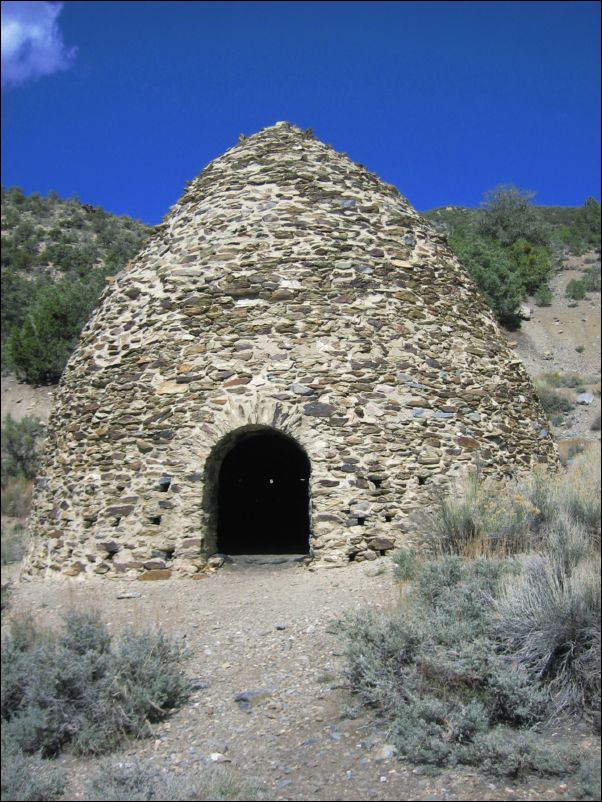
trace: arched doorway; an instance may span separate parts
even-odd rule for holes
[[[220,463],[217,478],[217,550],[225,554],[307,554],[309,550],[310,520],[309,488],[310,462],[302,448],[291,438],[268,426],[233,432],[226,441],[227,449]]]

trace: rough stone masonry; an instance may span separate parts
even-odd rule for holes
[[[282,121],[245,139],[208,165],[190,185],[137,257],[108,285],[62,377],[50,423],[43,476],[36,489],[32,519],[34,541],[23,574],[57,577],[99,574],[109,577],[148,579],[201,574],[219,561],[220,481],[223,459],[242,441],[262,432],[278,435],[309,459],[307,556],[312,565],[336,565],[377,556],[411,539],[410,513],[427,502],[429,490],[444,485],[477,460],[486,474],[502,478],[537,463],[556,464],[556,451],[537,397],[519,359],[512,353],[475,286],[444,241],[391,185],[296,127]],[[257,531],[246,532],[250,553]]]

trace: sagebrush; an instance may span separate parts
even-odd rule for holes
[[[562,714],[579,715],[595,721],[600,700],[600,449],[591,448],[577,457],[568,471],[555,474],[539,473],[505,484],[482,481],[478,474],[469,474],[452,495],[439,498],[430,510],[419,516],[422,536],[431,538],[431,553],[446,555],[429,561],[414,558],[407,550],[395,554],[396,570],[402,580],[413,580],[398,609],[388,614],[359,613],[342,624],[345,635],[347,678],[352,692],[384,717],[400,754],[415,762],[439,765],[470,764],[513,779],[533,772],[549,776],[575,772],[581,761],[567,750],[544,747],[536,734],[537,725]]]
[[[214,800],[218,802],[230,800],[258,800],[264,798],[257,788],[228,767],[217,767],[185,776],[162,771],[155,766],[138,762],[116,765],[108,759],[103,762],[98,772],[90,778],[87,784],[86,799],[90,802],[177,802],[177,800]]]
[[[127,737],[142,737],[150,734],[152,723],[164,718],[187,699],[191,687],[181,667],[184,655],[180,647],[159,632],[126,632],[116,643],[96,613],[72,611],[65,615],[63,630],[59,633],[39,628],[30,618],[14,619],[3,645],[2,660],[2,731],[25,753],[38,753],[44,757],[52,757],[68,746],[77,753],[94,754],[109,751],[119,745]]]

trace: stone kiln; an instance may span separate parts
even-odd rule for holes
[[[50,425],[44,476],[37,487],[31,524],[35,538],[24,575],[68,576],[94,574],[142,579],[201,574],[222,553],[306,553],[315,565],[370,559],[411,537],[409,514],[428,499],[428,492],[477,459],[486,473],[503,476],[536,462],[557,462],[541,407],[521,363],[508,347],[473,283],[444,242],[397,191],[364,168],[285,122],[241,140],[194,179],[139,255],[109,284],[63,375]]]

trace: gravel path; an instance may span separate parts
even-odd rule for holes
[[[384,611],[400,601],[399,587],[392,574],[388,559],[350,565],[344,569],[310,571],[298,564],[262,565],[235,561],[206,579],[148,583],[103,581],[31,582],[15,586],[8,615],[29,609],[37,618],[54,626],[67,608],[98,609],[116,634],[125,627],[158,626],[186,642],[190,655],[187,670],[200,684],[185,707],[156,728],[155,737],[134,743],[126,750],[111,757],[115,764],[140,760],[166,771],[188,775],[201,773],[219,762],[227,763],[240,778],[258,785],[266,799],[298,800],[571,799],[569,788],[558,781],[535,781],[529,785],[511,786],[492,782],[470,770],[442,772],[436,776],[386,755],[387,736],[369,713],[353,719],[344,713],[353,708],[353,700],[341,685],[342,645],[336,633],[336,621],[347,612],[368,607]],[[83,781],[97,770],[96,759],[61,758],[72,779],[68,799],[82,799]],[[236,694],[251,691],[250,705],[235,703]],[[586,733],[577,734],[593,750],[596,741]],[[136,598],[117,598],[122,594],[140,593]],[[567,739],[566,729],[551,736]]]

